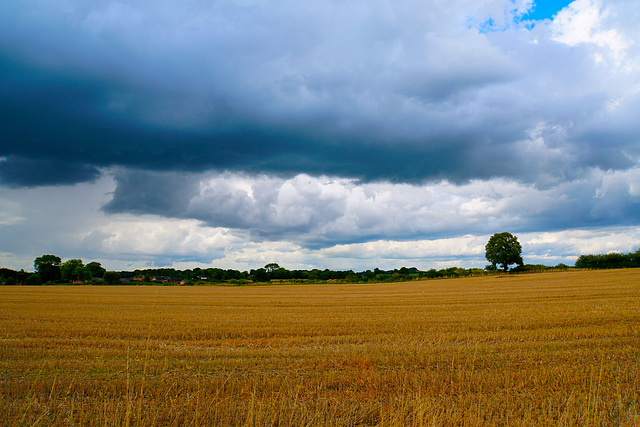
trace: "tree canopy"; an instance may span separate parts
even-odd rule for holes
[[[81,259],[70,259],[62,264],[61,269],[62,275],[62,279],[69,281],[84,281],[89,280],[92,278],[90,270],[85,267]]]
[[[594,255],[582,255],[576,260],[575,265],[577,268],[598,269],[627,268],[636,268],[640,267],[640,248],[636,252],[624,254],[620,253],[614,253]]]
[[[99,262],[94,261],[89,263],[85,266],[90,272],[92,277],[95,278],[102,278],[107,269],[103,268]]]
[[[523,262],[521,255],[522,251],[522,248],[516,237],[510,233],[506,232],[493,234],[485,247],[485,254],[486,258],[492,265],[495,270],[496,265],[501,265],[504,271],[508,271],[509,265],[516,264],[522,266]]]
[[[60,266],[61,262],[61,258],[55,255],[47,254],[36,258],[34,261],[34,266],[35,272],[39,275],[41,282],[45,283],[57,281],[61,278],[61,271]]]
[[[266,272],[271,273],[275,271],[281,267],[276,263],[270,263],[266,265],[265,264],[264,270],[265,268]]]

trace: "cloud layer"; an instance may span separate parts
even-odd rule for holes
[[[637,163],[639,126],[634,119],[638,101],[637,7],[625,2],[576,1],[554,19],[529,28],[517,19],[528,5],[500,1],[484,2],[351,1],[345,2],[231,1],[175,3],[167,0],[155,2],[75,1],[34,1],[27,6],[10,3],[0,7],[0,77],[2,182],[12,185],[60,184],[96,179],[96,167],[119,166],[158,171],[221,170],[294,175],[300,173],[403,182],[445,179],[454,182],[505,176],[527,182],[563,180],[592,169],[626,169]],[[501,23],[500,31],[479,31],[487,16]],[[53,162],[65,165],[56,174],[46,167]]]
[[[410,266],[426,269],[452,266],[481,267],[485,266],[484,247],[491,233],[506,230],[516,233],[523,246],[525,263],[572,264],[579,254],[635,250],[640,237],[640,227],[633,219],[640,208],[640,169],[625,172],[594,173],[585,179],[546,189],[505,180],[476,181],[463,185],[447,183],[420,185],[381,183],[367,183],[301,175],[289,179],[264,176],[157,173],[138,173],[123,184],[120,170],[109,174],[120,178],[102,178],[94,183],[28,189],[0,189],[0,265],[17,265],[30,270],[34,258],[45,252],[53,252],[64,258],[97,259],[113,268],[129,269],[168,265],[189,267],[208,265],[246,270],[274,262],[289,268],[334,268],[358,270]],[[166,192],[155,191],[164,186]]]
[[[211,227],[221,227],[246,231],[255,239],[287,239],[302,246],[319,247],[355,241],[366,241],[386,238],[405,239],[452,236],[468,233],[479,235],[489,234],[495,230],[508,228],[520,231],[546,230],[635,224],[636,214],[640,209],[640,168],[634,168],[624,172],[610,172],[594,171],[583,178],[543,189],[509,180],[472,181],[461,186],[445,182],[421,185],[381,183],[359,183],[353,180],[299,175],[292,178],[254,177],[231,174],[214,175],[143,172],[129,173],[115,172],[117,187],[111,201],[103,207],[107,213],[127,212],[132,214],[149,213],[164,217],[198,220]]]

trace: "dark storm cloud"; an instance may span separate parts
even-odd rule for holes
[[[590,168],[623,169],[634,163],[624,154],[637,151],[637,141],[615,142],[622,129],[590,126],[604,113],[611,94],[625,91],[605,76],[609,71],[593,63],[589,48],[563,45],[547,38],[534,45],[525,33],[483,34],[463,24],[463,18],[476,12],[472,1],[447,5],[406,1],[391,5],[384,2],[270,3],[255,1],[187,2],[179,7],[169,1],[124,3],[100,1],[83,3],[48,1],[19,6],[0,6],[0,156],[55,164],[61,162],[80,165],[74,175],[62,167],[59,176],[50,168],[18,168],[6,163],[2,181],[13,185],[53,184],[93,179],[96,167],[124,166],[139,170],[187,172],[211,169],[260,173],[333,175],[404,183],[445,178],[454,182],[503,176],[536,183],[542,175],[555,182]],[[523,140],[540,124],[557,129],[558,141],[549,140],[525,158],[519,154]],[[614,120],[629,114],[625,104],[611,114]]]
[[[387,136],[381,137],[368,129],[361,128],[336,131],[317,118],[304,119],[304,124],[281,122],[280,126],[260,122],[254,117],[241,117],[241,113],[228,111],[212,112],[212,117],[224,117],[230,124],[218,129],[179,129],[156,122],[133,121],[118,114],[111,114],[105,104],[105,96],[116,89],[98,80],[93,81],[56,74],[41,76],[41,71],[31,66],[18,66],[5,66],[1,71],[4,82],[0,107],[0,123],[3,135],[0,145],[0,153],[25,158],[36,157],[52,164],[56,162],[72,162],[100,166],[120,165],[153,170],[201,171],[210,168],[294,174],[302,171],[354,176],[366,179],[387,178],[398,180],[414,180],[455,168],[456,157],[444,162],[442,153],[458,146],[459,141],[452,141],[456,136],[440,135],[435,148],[410,140],[405,150],[399,150]],[[15,168],[10,171],[16,178],[6,183],[55,184],[69,182],[63,167],[60,178],[49,168]],[[16,175],[22,170],[27,176],[23,179]],[[146,95],[130,96],[138,99]],[[146,100],[152,105],[156,100]],[[336,117],[323,119],[331,121]]]
[[[47,185],[67,185],[96,180],[100,175],[99,169],[91,165],[85,165],[48,159],[41,160],[16,157],[11,156],[0,162],[0,184],[15,187],[29,187]]]
[[[219,129],[210,129],[206,123],[200,128],[167,126],[160,121],[135,120],[110,111],[107,100],[109,93],[120,90],[99,80],[52,74],[43,77],[40,70],[31,65],[19,66],[15,65],[2,67],[3,86],[0,107],[0,124],[3,135],[0,145],[0,154],[24,158],[36,157],[52,164],[59,162],[83,164],[85,169],[117,165],[153,170],[200,171],[211,169],[280,173],[290,175],[302,172],[357,177],[365,180],[380,179],[414,182],[427,178],[467,179],[476,176],[490,176],[495,173],[475,161],[474,151],[483,144],[474,129],[450,128],[439,122],[422,135],[416,135],[411,122],[399,117],[396,123],[358,123],[358,117],[350,124],[348,115],[358,112],[345,112],[345,117],[338,117],[337,113],[320,113],[318,117],[305,117],[285,123],[278,119],[272,124],[249,114],[245,117],[230,107],[206,107],[213,119],[228,122]],[[65,168],[60,168],[60,178],[49,168],[13,168],[11,172],[15,178],[4,182],[47,185],[69,182]],[[493,138],[516,137],[517,129],[497,129],[493,131]],[[140,104],[148,94],[126,94]],[[449,83],[433,90],[451,91]],[[494,158],[504,158],[504,153],[491,153]],[[22,169],[27,176],[23,178],[17,176]],[[149,99],[148,104],[154,104],[157,100]]]
[[[128,212],[136,214],[156,214],[164,216],[179,216],[188,206],[191,199],[197,190],[197,181],[187,174],[173,173],[160,174],[152,172],[130,171],[117,171],[112,174],[117,183],[113,199],[103,207],[106,212]]]

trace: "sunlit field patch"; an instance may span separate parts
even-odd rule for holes
[[[582,271],[385,284],[240,287],[106,287],[92,286],[0,287],[0,425],[288,425],[481,425],[640,425],[640,269],[611,271]]]

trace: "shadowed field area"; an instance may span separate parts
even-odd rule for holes
[[[510,425],[640,425],[640,269],[627,270],[583,271],[386,284],[241,287],[0,287],[0,425],[292,425],[462,425],[469,426]]]

